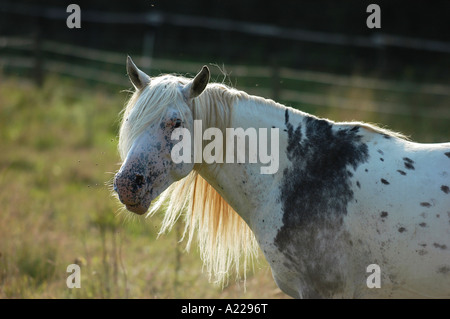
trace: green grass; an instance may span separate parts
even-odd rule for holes
[[[232,279],[227,287],[221,288],[209,283],[207,274],[202,273],[202,263],[195,247],[188,253],[184,253],[184,243],[179,243],[183,225],[176,226],[171,233],[157,237],[161,216],[148,219],[118,213],[120,205],[111,195],[106,184],[119,167],[117,148],[118,115],[127,98],[127,94],[56,77],[47,78],[42,88],[38,89],[27,80],[0,76],[0,298],[279,298],[286,297],[275,285],[266,262],[261,258],[256,261],[254,269],[248,273],[245,288],[242,280],[237,282]],[[322,108],[305,104],[304,109],[334,120],[361,120],[385,124],[389,128],[411,135],[413,139],[422,142],[445,142],[450,134],[449,119],[432,119],[415,116],[391,115],[349,110]],[[353,89],[325,90],[320,91],[331,100],[336,96],[367,99],[385,99],[374,92]],[[81,266],[81,289],[70,289],[66,287],[67,266],[75,262]],[[407,96],[394,97],[403,104],[409,103]],[[448,107],[448,97],[437,106]],[[427,101],[423,101],[424,107],[428,107]]]

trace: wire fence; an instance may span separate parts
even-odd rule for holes
[[[450,86],[440,84],[385,80],[358,76],[351,76],[309,71],[273,66],[228,65],[224,66],[211,67],[211,73],[217,80],[226,76],[231,76],[237,79],[250,78],[254,81],[269,84],[265,86],[259,85],[248,87],[238,85],[238,88],[250,93],[283,101],[288,101],[296,105],[307,104],[317,106],[391,114],[420,116],[429,118],[450,119],[450,107],[433,108],[432,106],[420,109],[392,102],[335,96],[331,99],[326,95],[303,88],[299,90],[288,89],[278,84],[287,81],[296,81],[300,83],[307,83],[324,85],[330,87],[352,88],[391,92],[405,95],[418,94],[446,99],[450,97]],[[65,75],[85,80],[94,81],[121,87],[130,87],[129,81],[125,72],[125,64],[126,54],[96,49],[59,42],[37,40],[32,38],[10,37],[0,37],[0,68],[24,69],[31,70],[36,82],[40,82],[45,73],[53,73]],[[132,57],[142,69],[148,71],[184,74],[194,74],[202,67],[197,63],[178,60],[154,58],[143,56]],[[121,67],[124,71],[105,70],[102,65]],[[6,54],[5,48],[13,49]],[[53,58],[44,58],[49,55]]]

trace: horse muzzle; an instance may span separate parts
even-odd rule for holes
[[[125,205],[127,210],[140,215],[144,214],[148,209],[150,205],[151,200],[148,200],[150,193],[146,191],[145,182],[145,178],[140,174],[129,174],[122,172],[116,174],[114,181],[114,190],[118,195],[119,200]]]

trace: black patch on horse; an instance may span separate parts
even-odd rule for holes
[[[305,234],[309,232],[316,234],[318,230],[335,229],[336,234],[342,224],[342,218],[347,212],[347,205],[353,198],[351,177],[348,173],[348,168],[352,167],[355,171],[359,165],[366,162],[369,158],[367,145],[363,143],[357,129],[340,129],[334,130],[330,122],[312,117],[306,117],[295,129],[289,121],[289,115],[286,110],[285,117],[288,136],[287,157],[292,164],[290,168],[284,170],[280,193],[280,200],[283,206],[283,224],[275,239],[275,245],[295,264],[295,258],[303,253],[314,254],[314,238],[308,238],[306,242],[299,238],[301,233]],[[320,280],[314,283],[310,282],[318,291],[332,287],[338,289],[339,276],[337,274],[334,283],[329,280],[325,283]],[[325,267],[331,266],[332,260],[327,259]],[[309,278],[317,277],[318,273],[309,273]],[[305,137],[303,139],[302,126],[304,126]],[[289,251],[298,246],[297,251]],[[302,258],[309,258],[304,254]]]
[[[293,163],[292,168],[284,170],[280,201],[283,203],[284,214],[283,219],[285,230],[305,226],[333,212],[345,216],[347,203],[353,199],[353,192],[350,181],[347,167],[351,166],[355,170],[361,164],[367,162],[369,157],[367,145],[361,142],[361,137],[356,129],[345,129],[333,130],[329,121],[308,117],[294,129],[293,125],[289,121],[288,113],[286,111],[286,124],[288,135],[287,157]],[[282,248],[284,240],[282,238],[284,233],[283,229],[278,235],[278,243]],[[302,138],[301,128],[304,124],[306,136]]]

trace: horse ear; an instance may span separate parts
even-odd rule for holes
[[[193,99],[199,96],[204,90],[209,82],[210,78],[210,73],[209,68],[205,65],[199,73],[195,76],[193,80],[188,83],[183,89],[183,93],[186,99],[188,100]]]
[[[137,90],[141,90],[142,89],[150,83],[150,77],[145,73],[137,68],[137,67],[132,60],[130,56],[128,56],[127,59],[127,63],[126,65],[129,78],[133,85]]]

